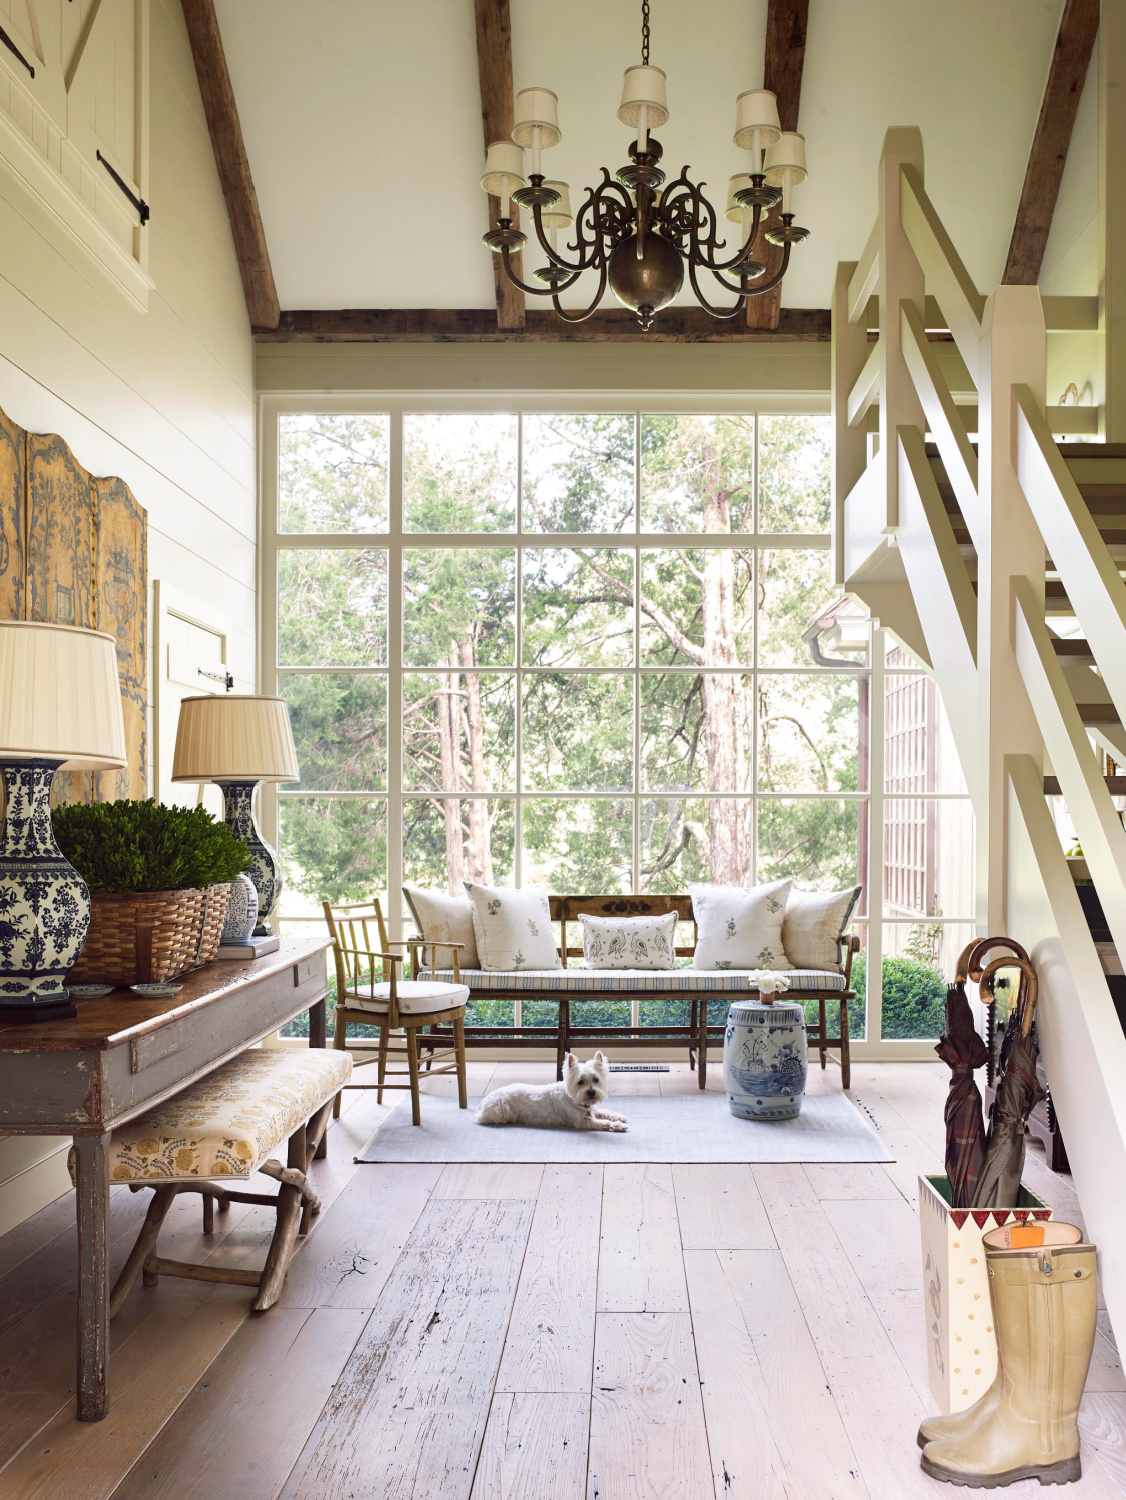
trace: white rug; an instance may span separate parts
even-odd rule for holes
[[[409,1099],[402,1101],[374,1135],[356,1162],[479,1163],[731,1163],[862,1163],[894,1160],[872,1127],[844,1094],[808,1096],[796,1120],[761,1124],[733,1117],[723,1094],[698,1094],[689,1096],[632,1095],[613,1098],[609,1107],[626,1116],[629,1131],[622,1133],[479,1126],[473,1118],[479,1100],[470,1098],[468,1110],[458,1110],[456,1100],[438,1096],[423,1096],[421,1127],[412,1126]]]

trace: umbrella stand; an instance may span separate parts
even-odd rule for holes
[[[1037,978],[1028,958],[1005,957],[990,962],[981,972],[978,991],[984,1004],[994,1004],[993,985],[997,971],[1008,966],[1020,969],[1021,979],[1017,1004],[1010,1015],[1002,1045],[1000,1064],[1001,1073],[993,1106],[986,1155],[975,1187],[972,1207],[1017,1207],[1025,1158],[1025,1129],[1029,1112],[1044,1095],[1036,1075],[1038,1048],[1032,1030],[1037,994]]]

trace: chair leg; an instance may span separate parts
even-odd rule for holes
[[[134,1246],[111,1292],[109,1318],[115,1317],[155,1245],[164,1219],[172,1203],[180,1190],[178,1185],[171,1184],[155,1188],[146,1217]],[[145,1273],[144,1282],[146,1286],[155,1285],[157,1278]]]
[[[378,1075],[377,1104],[382,1104],[387,1066],[388,1051],[390,1035],[390,1026],[379,1026],[379,1050]]]
[[[346,1022],[339,1001],[335,1009],[334,1023],[333,1050],[346,1050]],[[336,1094],[333,1104],[333,1118],[339,1118],[341,1108],[342,1090]]]
[[[466,1054],[463,1017],[455,1017],[453,1021],[458,1086],[459,1108],[466,1109],[468,1105],[467,1094],[466,1065]]]
[[[819,997],[819,1048],[820,1066],[822,1070],[826,1070],[828,1050],[827,1045],[827,1026],[826,1001],[824,997]]]
[[[842,1078],[842,1089],[849,1090],[851,1080],[849,1018],[847,1000],[842,999],[840,1003],[840,1035],[841,1041],[840,1054]]]
[[[410,1088],[412,1104],[412,1122],[414,1126],[421,1126],[419,1065],[416,1028],[406,1026],[405,1031],[406,1047],[410,1081]]]

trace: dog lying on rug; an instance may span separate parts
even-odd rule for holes
[[[546,1087],[517,1083],[504,1086],[488,1094],[482,1101],[475,1118],[478,1124],[496,1126],[515,1124],[534,1127],[624,1132],[628,1129],[625,1117],[600,1109],[608,1094],[608,1058],[600,1051],[588,1062],[582,1063],[570,1052],[565,1059],[563,1080]]]

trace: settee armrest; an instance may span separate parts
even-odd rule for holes
[[[850,934],[844,940],[846,949],[844,971],[846,991],[851,991],[852,987],[851,980],[851,974],[854,955],[860,951],[861,944],[860,937],[856,934]]]

